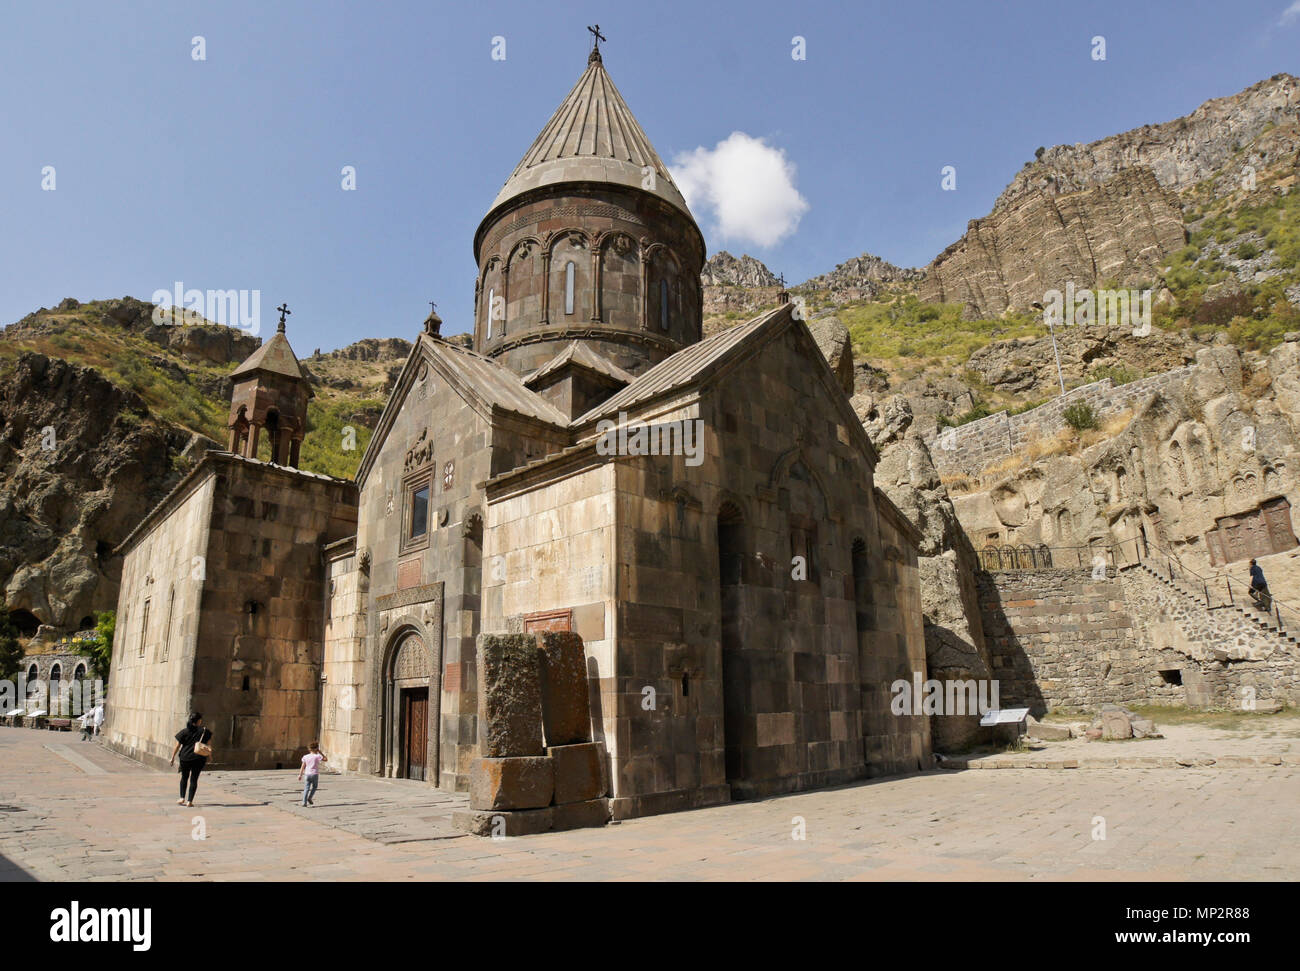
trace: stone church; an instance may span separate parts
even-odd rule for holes
[[[477,276],[471,346],[443,338],[436,314],[425,322],[351,483],[296,469],[310,389],[282,329],[235,371],[228,451],[210,452],[127,539],[106,737],[116,749],[151,762],[163,761],[188,708],[202,709],[215,732],[216,764],[226,767],[292,767],[313,737],[343,771],[409,778],[462,791],[479,750],[476,638],[495,632],[575,631],[585,648],[594,738],[603,748],[610,806],[616,819],[923,768],[931,759],[928,719],[890,713],[890,683],[926,672],[915,529],[872,483],[877,456],[841,387],[792,303],[706,338],[702,331],[703,235],[663,162],[613,84],[598,51],[493,200],[473,239]],[[637,447],[646,430],[694,430],[697,449]],[[270,441],[270,461],[257,459],[261,437]]]

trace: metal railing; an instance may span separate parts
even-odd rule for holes
[[[1285,635],[1290,630],[1300,631],[1300,610],[1267,594],[1267,603],[1257,598],[1249,584],[1226,575],[1207,578],[1184,566],[1175,553],[1149,541],[1133,538],[1118,545],[1125,550],[1131,544],[1136,558],[1129,562],[1139,562],[1162,577],[1177,585],[1192,598],[1202,600],[1208,610],[1236,607],[1247,608],[1273,622],[1279,632]]]
[[[988,546],[976,553],[980,569],[988,571],[1003,570],[1026,570],[1094,568],[1105,566],[1108,571],[1117,566],[1114,547],[1100,545],[1052,547],[1042,544],[1037,545],[1019,544],[1020,545]]]

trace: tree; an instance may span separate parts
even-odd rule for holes
[[[96,616],[97,621],[95,629],[96,635],[94,640],[82,645],[80,652],[91,659],[91,663],[100,679],[107,683],[111,663],[116,619],[114,610],[98,612]]]
[[[8,610],[0,600],[0,680],[16,680],[22,668],[23,650],[18,642],[17,631],[12,622]]]

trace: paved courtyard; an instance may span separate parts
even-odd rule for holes
[[[176,806],[176,776],[145,768],[71,734],[0,727],[0,880],[426,880],[575,879],[610,880],[1278,880],[1300,875],[1300,767],[964,771],[936,771],[697,811],[632,820],[604,828],[501,840],[458,836],[450,827],[450,813],[465,800],[415,783],[353,777],[323,777],[316,808],[297,807],[296,771],[205,773],[193,810]]]

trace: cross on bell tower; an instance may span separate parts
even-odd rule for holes
[[[431,309],[424,322],[424,328],[425,332],[434,337],[439,337],[442,321],[440,317],[436,312],[436,303],[433,301],[428,301]]]
[[[229,452],[251,459],[258,459],[261,432],[265,430],[269,444],[269,463],[298,467],[301,443],[306,430],[308,402],[313,393],[285,334],[286,316],[291,314],[286,303],[277,308],[280,314],[277,332],[231,373],[233,385],[229,422]]]
[[[598,23],[594,27],[589,25],[587,29],[593,36],[593,48],[589,56],[588,63],[603,61],[599,49],[599,43],[607,39],[602,35]]]

